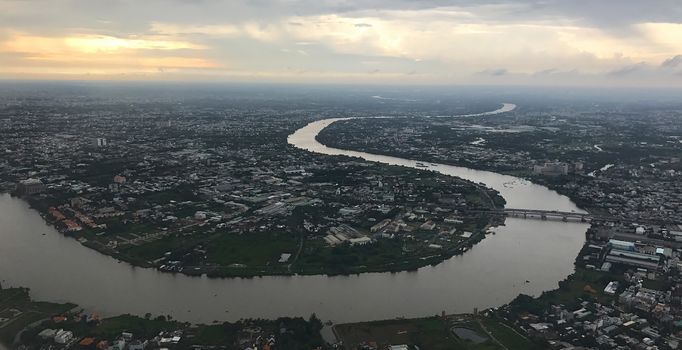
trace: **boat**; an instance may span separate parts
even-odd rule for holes
[[[422,168],[429,167],[423,163],[419,162],[417,162],[416,165],[418,167],[424,167]]]

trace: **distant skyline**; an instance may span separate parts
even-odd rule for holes
[[[636,0],[570,1],[548,0],[313,0],[229,0],[143,0],[0,0],[0,79],[135,80],[158,80],[397,84],[552,85],[682,87],[682,2],[675,0],[642,1]]]

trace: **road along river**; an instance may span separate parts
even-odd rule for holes
[[[475,307],[481,308],[503,305],[520,293],[535,295],[557,287],[557,283],[573,272],[573,262],[584,240],[587,224],[507,218],[506,225],[495,229],[496,235],[489,236],[463,255],[454,257],[434,267],[428,266],[412,272],[390,273],[371,273],[349,276],[280,276],[245,279],[214,279],[162,273],[157,270],[133,267],[80,245],[76,240],[64,237],[44,222],[24,201],[0,194],[0,283],[4,286],[23,286],[31,288],[34,298],[49,301],[71,301],[87,309],[105,315],[128,313],[136,314],[171,315],[176,320],[209,323],[215,320],[231,321],[243,318],[275,318],[281,316],[307,316],[314,312],[322,319],[343,322],[432,315],[445,311],[449,313],[469,312]],[[511,208],[546,209],[566,211],[580,211],[567,197],[521,179],[495,173],[445,165],[431,165],[428,169],[478,182],[500,191]],[[318,132],[337,119],[328,119],[310,123],[290,136],[289,144],[321,154],[341,154],[389,164],[416,167],[417,161],[330,148],[320,144],[314,139]],[[506,112],[515,106],[505,104],[503,108],[482,115]]]

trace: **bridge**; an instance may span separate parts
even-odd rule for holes
[[[482,213],[486,213],[494,215],[510,217],[529,218],[534,218],[543,220],[552,219],[550,218],[559,219],[566,222],[570,220],[568,219],[578,220],[582,222],[589,222],[593,220],[608,220],[613,218],[608,217],[598,216],[587,213],[574,212],[570,212],[550,210],[524,209],[503,208],[501,209],[477,210],[470,210],[467,212]]]
[[[498,216],[531,219],[539,219],[543,220],[554,219],[559,219],[565,222],[572,221],[588,222],[597,221],[617,221],[627,223],[657,225],[680,224],[673,222],[657,219],[635,218],[621,218],[605,215],[597,215],[588,213],[576,212],[570,212],[551,210],[525,209],[507,208],[495,208],[493,209],[474,209],[465,211],[471,213],[483,213]]]

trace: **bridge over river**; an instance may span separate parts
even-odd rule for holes
[[[480,209],[466,210],[470,213],[485,213],[493,215],[518,218],[547,220],[550,219],[559,219],[565,222],[574,221],[579,221],[585,223],[589,223],[593,221],[617,221],[627,223],[654,225],[660,225],[675,224],[670,222],[652,219],[634,218],[621,218],[605,215],[598,215],[585,212],[550,210],[511,208],[497,208],[493,209]]]
[[[500,208],[502,209],[474,210],[470,210],[467,212],[478,213],[486,213],[495,215],[511,217],[534,218],[544,220],[555,218],[561,219],[566,222],[570,220],[578,220],[581,222],[590,222],[593,220],[614,220],[611,217],[595,215],[588,213],[586,213],[571,211],[543,210],[535,209]]]

